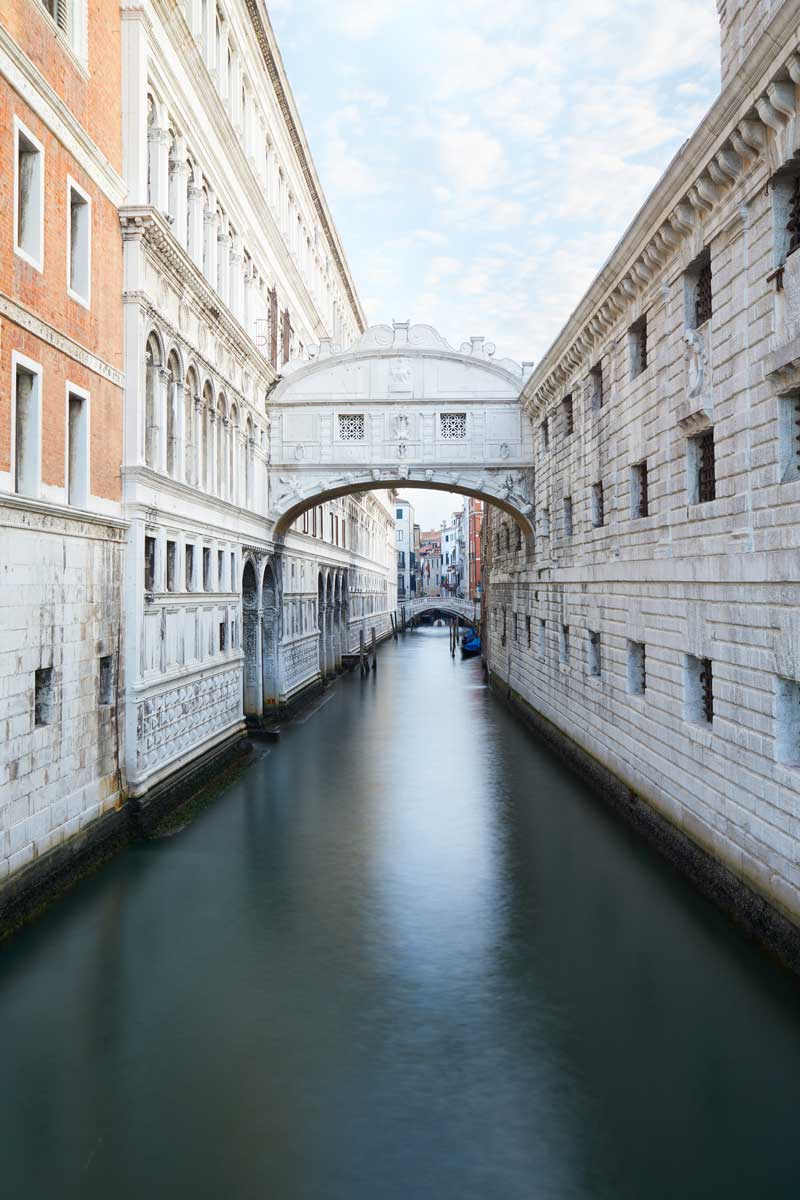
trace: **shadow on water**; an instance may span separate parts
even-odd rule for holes
[[[376,676],[342,678],[327,703],[221,791],[218,800],[175,836],[135,846],[0,951],[0,1168],[7,1194],[31,1197],[273,1197],[291,1200],[550,1198],[561,1200],[794,1197],[799,1193],[794,1094],[800,1067],[800,995],[798,987],[621,825],[487,693],[479,663],[449,658],[446,630],[430,629],[383,647]]]

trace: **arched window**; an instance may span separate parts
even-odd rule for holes
[[[173,351],[169,356],[167,367],[166,426],[166,466],[167,472],[172,478],[177,477],[179,457],[178,428],[178,409],[181,372],[177,354]]]
[[[253,442],[253,427],[250,418],[248,417],[245,428],[245,485],[244,504],[251,507],[253,503],[253,487],[254,465]]]
[[[197,417],[195,410],[195,400],[200,397],[196,372],[193,367],[188,369],[184,389],[184,479],[189,484],[194,485],[198,483],[195,470],[198,433],[196,429]]]
[[[169,133],[168,183],[168,215],[174,227],[176,221],[178,209],[178,189],[180,182],[180,178],[177,137],[174,131],[171,127]]]
[[[238,502],[240,497],[240,445],[238,407],[233,403],[230,414],[228,456],[228,496],[234,502]]]
[[[155,335],[151,333],[146,345],[145,356],[145,461],[147,466],[156,469],[160,466],[160,398],[161,384],[160,373],[162,365],[160,347]]]
[[[203,472],[202,485],[208,493],[212,492],[214,487],[213,470],[213,446],[212,431],[215,427],[212,421],[212,414],[214,410],[214,400],[212,387],[210,382],[206,382],[203,392],[202,421],[202,454]]]
[[[224,396],[220,394],[217,403],[216,428],[216,462],[217,472],[215,492],[220,497],[224,496],[225,478],[226,436],[226,419]]]

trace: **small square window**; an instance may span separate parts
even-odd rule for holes
[[[353,442],[354,441],[360,442],[365,440],[365,414],[338,414],[338,420],[339,436],[340,440]]]
[[[684,715],[687,720],[699,723],[712,724],[714,712],[713,689],[713,665],[710,659],[687,654],[685,658],[684,679]]]
[[[217,557],[217,586],[220,591],[224,590],[223,586],[224,580],[224,553],[222,550],[218,550]]]
[[[629,334],[630,358],[630,368],[631,376],[635,377],[645,371],[648,365],[648,338],[647,317],[645,313],[630,327]]]
[[[226,641],[227,625],[225,619],[219,623],[219,651],[223,653],[226,649]]]
[[[185,549],[185,576],[184,587],[186,591],[190,591],[194,589],[194,546],[190,544],[186,544]]]
[[[642,462],[631,467],[630,483],[631,518],[641,518],[649,516],[648,475],[647,462]]]
[[[546,646],[546,621],[542,618],[538,619],[537,632],[537,651],[540,656],[544,657]]]
[[[601,672],[601,658],[600,635],[598,631],[589,631],[588,636],[588,673],[593,676],[600,676]]]
[[[71,297],[88,308],[90,301],[91,269],[91,203],[88,195],[71,180],[68,180],[67,266],[68,274],[67,283],[68,291]]]
[[[152,536],[146,536],[144,540],[144,588],[146,592],[151,593],[155,591],[156,565],[156,539]]]
[[[800,390],[779,398],[779,478],[782,483],[794,481],[800,478]]]
[[[593,411],[597,411],[603,407],[604,401],[604,382],[602,365],[599,361],[589,372],[591,404]]]
[[[596,528],[602,527],[605,522],[604,495],[602,482],[597,482],[592,487],[591,504],[592,526]]]
[[[448,413],[440,413],[440,435],[443,440],[466,440],[466,413],[450,412]]]
[[[800,765],[800,683],[794,680],[779,677],[777,681],[776,730],[776,757],[778,761],[790,765]]]
[[[559,656],[562,664],[566,664],[569,662],[570,646],[570,630],[569,625],[562,624],[560,628],[559,649]]]
[[[113,662],[111,654],[99,657],[99,702],[100,706],[110,706],[113,702],[114,683],[113,678]]]
[[[211,551],[209,547],[204,547],[202,552],[203,570],[203,590],[209,593],[212,589],[211,574]]]
[[[574,419],[573,396],[570,394],[563,399],[561,407],[562,412],[563,432],[565,438],[570,437],[574,431]]]
[[[627,641],[627,689],[630,694],[645,694],[647,684],[646,667],[646,644],[631,640]]]
[[[564,536],[570,539],[573,535],[573,505],[572,498],[568,496],[563,498],[563,508]]]
[[[52,720],[53,688],[53,679],[54,673],[52,667],[37,669],[35,673],[34,706],[34,725],[38,727],[50,724]]]
[[[167,540],[166,545],[166,590],[171,592],[176,590],[177,558],[177,551],[176,542],[172,540]]]

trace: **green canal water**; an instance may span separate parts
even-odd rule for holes
[[[587,793],[485,690],[480,664],[450,659],[447,630],[427,630],[382,649],[376,678],[345,677],[181,831],[130,849],[0,950],[0,1181],[7,1197],[202,1200],[729,1200],[800,1196],[797,1117],[800,1070],[800,989]]]

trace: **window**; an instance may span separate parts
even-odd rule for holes
[[[690,440],[688,444],[689,456],[689,503],[703,503],[714,500],[716,495],[714,429],[708,429]]]
[[[365,416],[362,414],[338,414],[338,420],[339,438],[343,441],[365,441]]]
[[[16,253],[39,271],[43,271],[44,233],[44,151],[41,143],[14,117],[15,140],[14,219],[14,244]]]
[[[543,452],[548,452],[550,443],[549,434],[549,420],[546,416],[542,423],[541,429],[542,445]]]
[[[540,656],[544,656],[546,644],[546,621],[542,618],[538,619],[537,634],[537,651]]]
[[[229,587],[230,591],[236,591],[236,584],[235,582],[237,577],[236,566],[236,555],[235,551],[231,551],[230,556],[230,572]]]
[[[713,703],[713,667],[710,659],[697,657],[687,654],[685,660],[684,685],[684,715],[687,720],[699,723],[712,724],[714,712]]]
[[[220,591],[224,590],[223,586],[224,580],[224,553],[222,550],[218,550],[217,557],[217,587]]]
[[[226,633],[227,631],[225,619],[219,623],[219,651],[223,653],[226,649]]]
[[[515,610],[513,613],[513,633],[514,641],[517,642],[518,640],[518,615]]]
[[[91,281],[91,201],[87,194],[72,180],[68,178],[67,249],[67,289],[71,297],[89,308]]]
[[[31,497],[39,496],[41,465],[41,370],[37,364],[14,354],[12,358],[13,365],[14,403],[14,484],[16,493]]]
[[[571,497],[564,497],[563,502],[563,512],[564,534],[567,539],[573,537],[573,503]]]
[[[550,514],[548,506],[541,509],[540,516],[540,535],[549,537],[550,533]]]
[[[466,412],[459,413],[440,413],[439,425],[440,427],[440,435],[443,440],[462,440],[466,439]]]
[[[603,526],[605,514],[604,507],[604,499],[603,486],[602,482],[597,482],[592,487],[591,505],[592,519],[592,524],[595,529]]]
[[[531,619],[530,615],[526,615],[526,629],[527,647],[530,648],[531,646]]]
[[[647,463],[643,462],[635,465],[631,469],[630,482],[631,518],[641,518],[649,515],[648,478]]]
[[[574,417],[573,398],[570,393],[563,400],[561,405],[564,436],[566,438],[570,437],[574,431]]]
[[[507,642],[507,611],[505,605],[502,608],[502,624],[501,645],[505,646]]]
[[[88,503],[89,483],[89,455],[88,398],[69,389],[67,396],[67,456],[66,467],[67,487],[67,501],[70,505],[86,508]]]
[[[594,411],[600,410],[604,403],[604,382],[603,377],[602,364],[598,362],[590,371],[589,375],[591,392],[591,406]]]
[[[591,676],[600,676],[601,672],[601,659],[600,636],[599,632],[595,631],[589,631],[588,638],[588,671]]]
[[[399,508],[397,509],[396,510],[396,519],[398,520],[402,520],[403,518],[403,509]]]
[[[777,718],[776,737],[776,757],[779,762],[792,765],[800,765],[800,683],[794,680],[779,677],[777,681],[777,699],[776,714]]]
[[[630,375],[634,378],[646,370],[648,363],[648,352],[647,319],[646,315],[642,315],[631,327],[629,331],[630,359]]]
[[[113,663],[112,656],[107,655],[99,657],[99,684],[98,688],[99,702],[100,706],[110,706],[113,702]]]
[[[562,624],[560,628],[559,645],[559,656],[562,664],[567,664],[569,661],[569,655],[570,649],[569,638],[570,630],[568,625]]]
[[[780,268],[790,255],[800,247],[800,175],[787,173],[774,176],[773,189],[774,266]]]
[[[779,477],[781,482],[788,482],[800,478],[800,392],[795,392],[787,396],[779,397]]]
[[[646,689],[646,653],[645,644],[628,639],[627,646],[627,691],[632,694],[644,694]]]
[[[185,547],[185,590],[188,591],[194,590],[194,546],[188,543]]]
[[[202,552],[203,572],[203,590],[207,592],[212,591],[211,578],[211,553],[210,548],[204,547]]]
[[[712,288],[712,277],[710,251],[707,247],[686,271],[686,324],[688,328],[698,328],[711,318],[713,309]]]
[[[53,667],[41,668],[35,671],[34,704],[34,726],[42,726],[50,724],[52,719],[53,679]]]
[[[303,521],[302,532],[307,535],[309,531],[309,514],[307,509],[303,514]]]
[[[176,590],[176,542],[172,540],[167,540],[166,545],[166,590],[171,592]]]
[[[155,537],[150,536],[146,536],[144,540],[144,587],[146,592],[151,593],[155,590],[155,569],[156,541]]]

